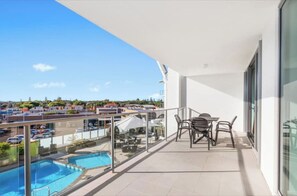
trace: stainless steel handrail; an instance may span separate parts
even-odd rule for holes
[[[193,112],[198,114],[199,116],[201,113],[191,108],[188,108],[189,112],[189,118],[192,118],[192,114]]]

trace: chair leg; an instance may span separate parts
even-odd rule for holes
[[[233,137],[232,130],[230,130],[230,132],[232,143],[234,149],[235,147],[234,141]]]
[[[209,130],[207,134],[208,144],[208,150],[210,150],[210,143],[209,132]]]
[[[220,132],[216,130],[216,136],[215,141],[215,145],[217,145],[218,133]]]
[[[180,129],[179,139],[181,139],[182,131],[182,129]]]
[[[211,137],[211,143],[213,147],[215,145],[213,141],[213,134],[211,129],[210,131],[210,137],[211,135],[210,139]]]
[[[193,141],[191,142],[194,142],[196,138],[196,132],[194,131],[192,131],[192,139]]]
[[[180,128],[178,126],[176,136],[176,143],[178,138]]]
[[[192,142],[193,144],[192,140],[192,136],[190,128],[188,131],[189,131],[190,143],[190,148],[192,148]]]

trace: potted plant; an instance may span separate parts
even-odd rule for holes
[[[0,144],[0,166],[4,166],[9,164],[9,155],[7,151],[10,149],[10,145],[8,143],[4,142],[3,142],[1,143]]]

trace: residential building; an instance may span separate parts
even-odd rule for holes
[[[115,103],[113,102],[111,103],[106,104],[105,103],[104,108],[114,108],[119,106]]]
[[[122,111],[122,109],[120,108],[113,108],[103,107],[100,107],[96,108],[96,114],[114,114],[121,113]]]

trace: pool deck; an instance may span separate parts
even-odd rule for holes
[[[189,148],[189,139],[185,133],[181,140],[169,142],[164,141],[154,147],[148,152],[144,152],[132,159],[116,168],[114,173],[110,172],[95,180],[89,183],[83,187],[70,194],[74,196],[81,195],[138,195],[229,195],[259,195],[264,196],[272,195],[261,172],[258,165],[257,160],[248,140],[243,134],[235,133],[236,149],[232,148],[229,135],[221,134],[217,146],[211,147],[210,151],[207,150],[207,143],[194,144],[192,149]]]

